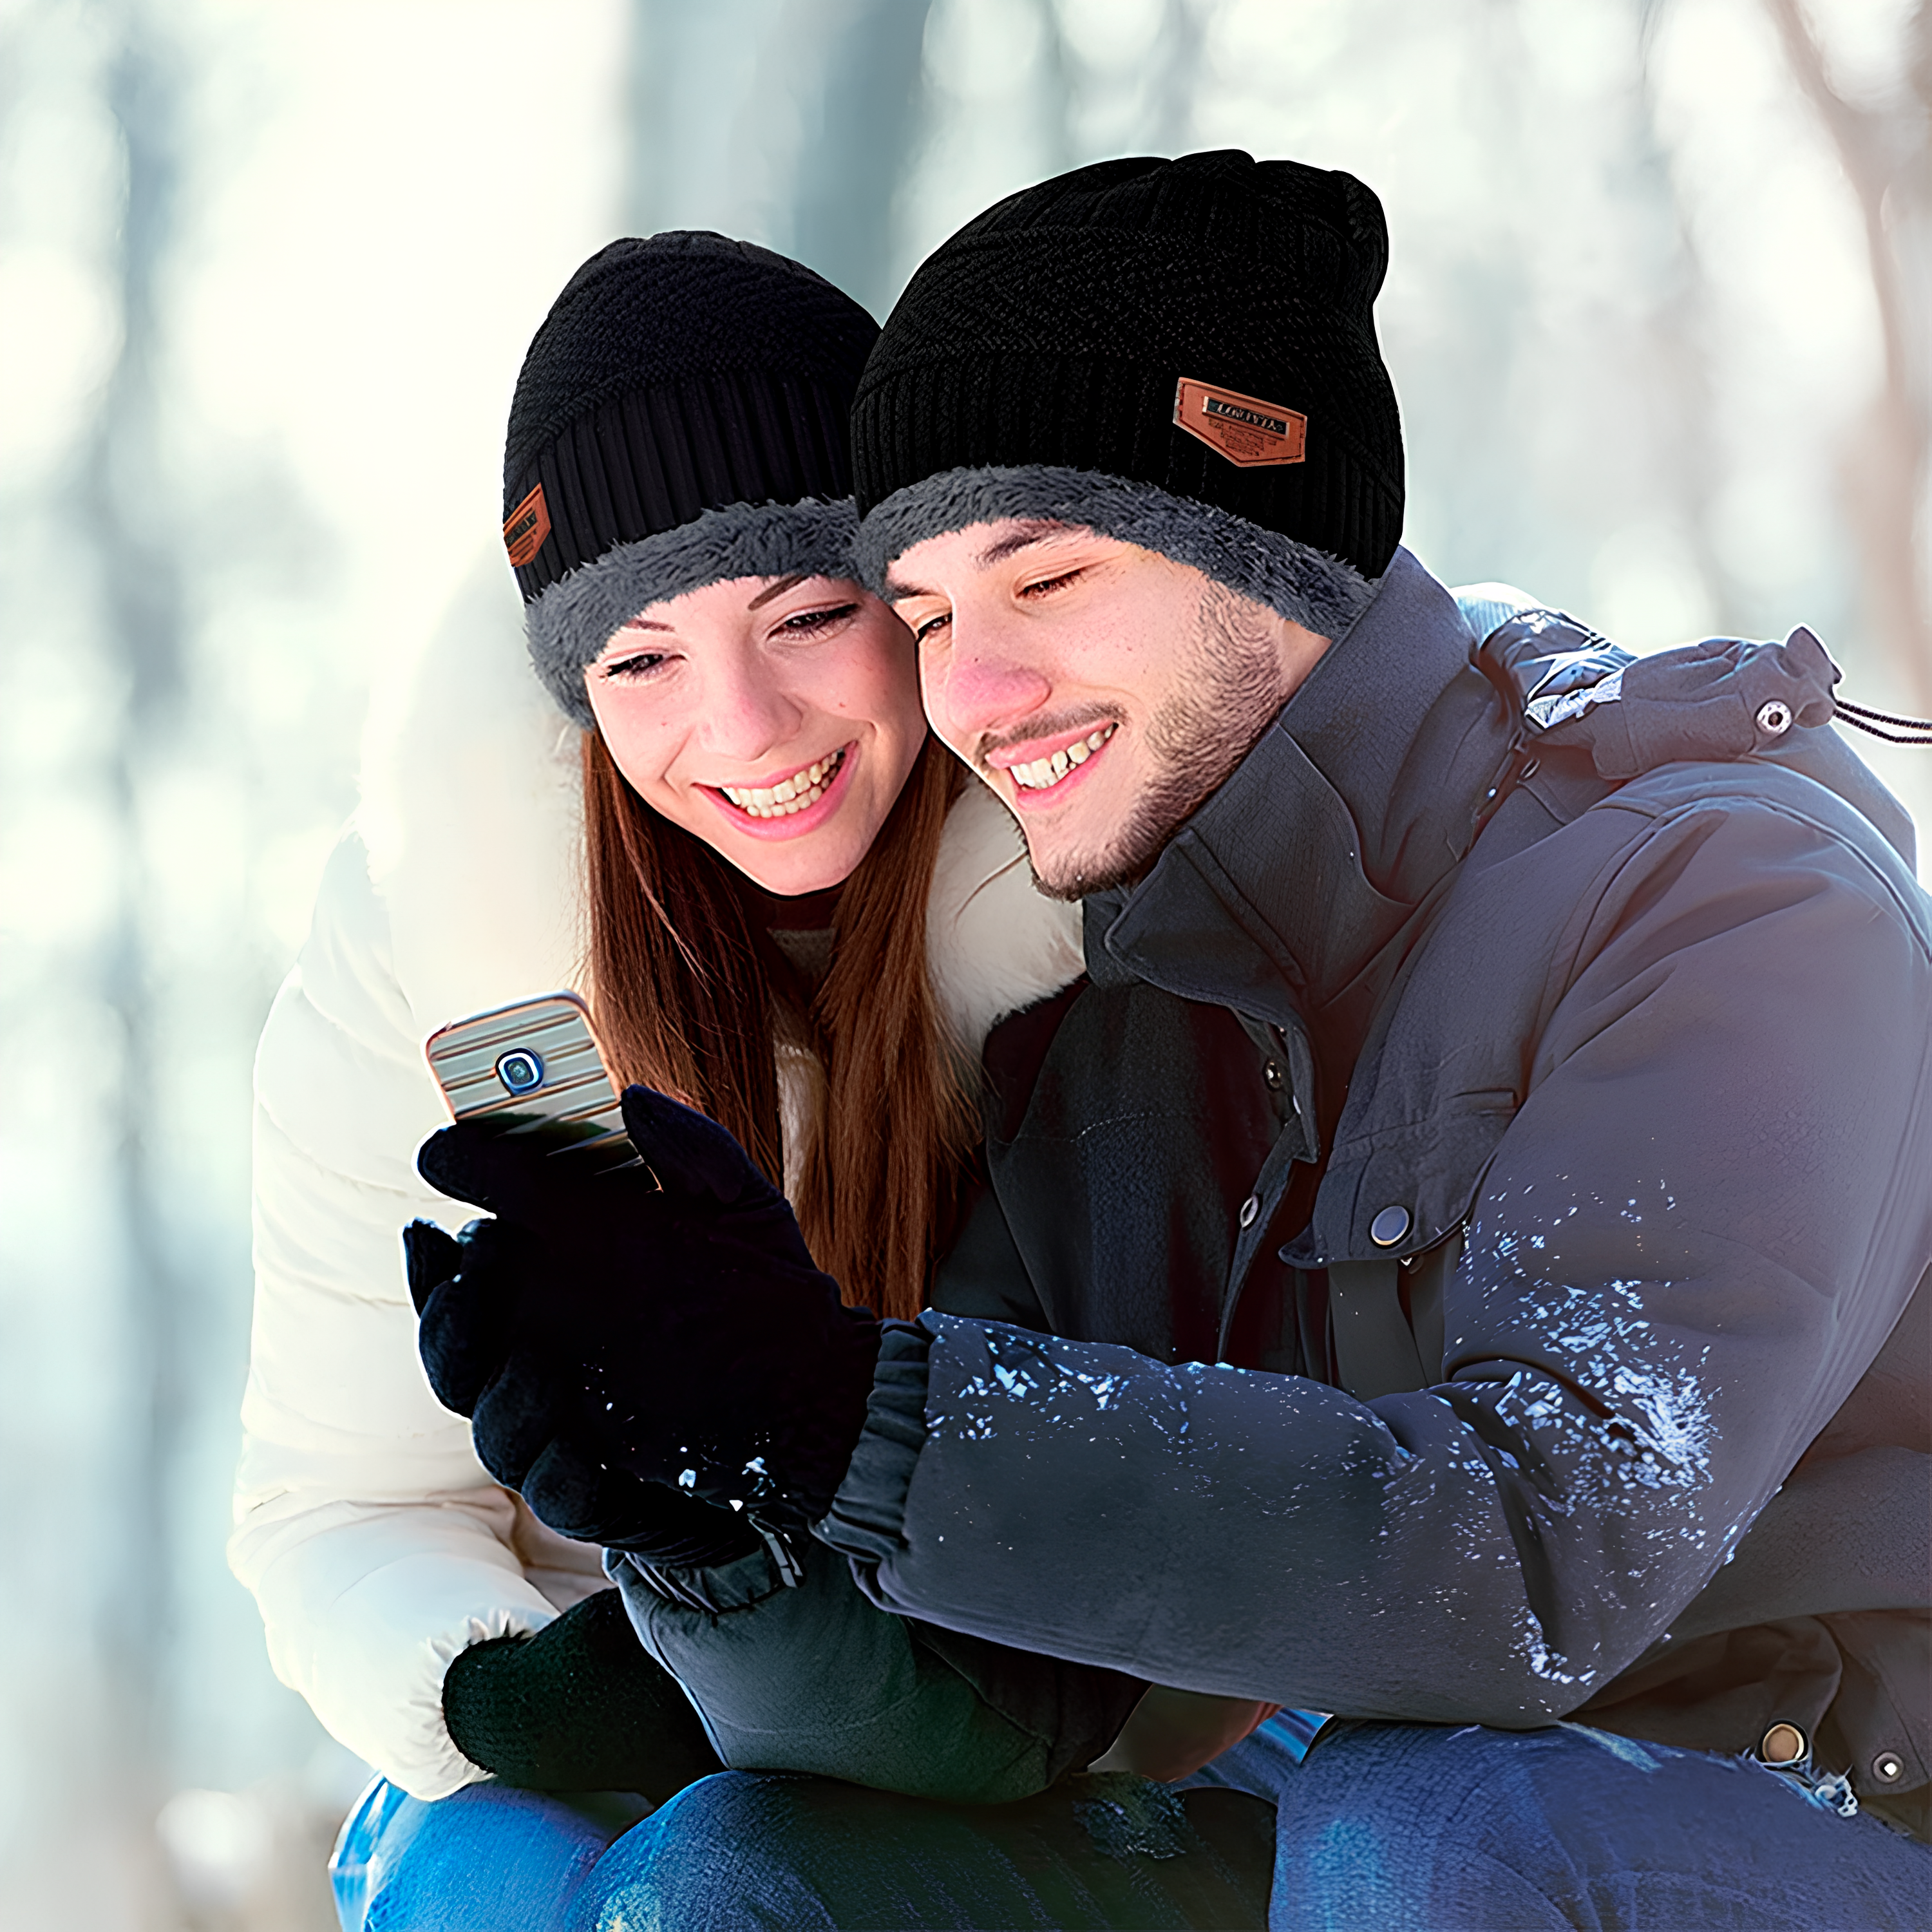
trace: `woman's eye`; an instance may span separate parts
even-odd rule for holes
[[[649,676],[666,662],[665,654],[646,652],[612,659],[601,667],[601,674],[606,680],[632,680]]]
[[[860,607],[855,602],[795,614],[785,620],[778,628],[780,632],[795,635],[811,634],[827,628],[854,615]]]

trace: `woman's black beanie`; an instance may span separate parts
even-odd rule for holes
[[[1370,580],[1384,571],[1400,538],[1404,460],[1397,404],[1378,348],[1372,310],[1388,260],[1385,221],[1376,194],[1352,176],[1226,150],[1180,158],[1120,159],[1081,169],[1010,196],[970,223],[924,262],[889,318],[860,384],[853,420],[854,474],[868,566],[934,531],[932,479],[992,472],[1015,478],[1102,477],[1150,490],[1166,502],[1210,506],[1224,540],[1238,542],[1230,518],[1338,560]]]
[[[531,342],[512,402],[504,464],[504,540],[524,600],[532,660],[560,705],[580,724],[590,724],[582,673],[616,627],[647,604],[728,576],[846,571],[854,524],[847,420],[855,387],[878,327],[861,306],[806,267],[758,246],[704,232],[673,232],[611,242],[574,274]]]

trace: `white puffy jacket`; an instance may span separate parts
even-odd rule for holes
[[[526,668],[514,592],[498,568],[471,588],[370,731],[359,812],[328,862],[308,940],[271,1010],[255,1067],[255,1314],[230,1562],[261,1606],[272,1666],[337,1738],[408,1792],[434,1799],[485,1774],[457,1750],[442,1721],[441,1683],[450,1658],[476,1641],[535,1630],[603,1582],[596,1550],[555,1538],[482,1470],[464,1421],[439,1406],[423,1377],[401,1262],[400,1229],[417,1215],[455,1228],[473,1211],[427,1190],[414,1171],[416,1149],[446,1118],[421,1048],[437,1024],[580,979],[578,733],[561,721]],[[993,1022],[1069,982],[1082,969],[1077,908],[1049,903],[1033,891],[1016,826],[992,794],[973,785],[947,822],[927,918],[935,990],[961,1040],[974,1054]],[[797,1070],[788,1071],[788,1121],[799,1112]]]

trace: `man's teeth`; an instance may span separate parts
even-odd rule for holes
[[[845,753],[842,749],[795,772],[771,788],[718,788],[731,802],[752,816],[770,818],[791,814],[806,809],[822,796],[841,767]]]
[[[1016,784],[1024,789],[1046,789],[1058,783],[1106,742],[1118,727],[1111,724],[1046,758],[1007,768]]]

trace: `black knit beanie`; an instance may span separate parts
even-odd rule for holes
[[[856,383],[878,328],[862,308],[807,268],[766,250],[706,232],[673,232],[612,242],[577,270],[534,338],[515,386],[505,454],[503,536],[526,604],[526,635],[536,669],[562,709],[581,726],[593,725],[582,675],[616,630],[647,605],[730,577],[850,573],[854,528],[846,419]]]
[[[862,569],[876,585],[893,556],[932,535],[1009,516],[1043,517],[1081,524],[1168,554],[1331,636],[1354,618],[1393,556],[1402,524],[1403,460],[1397,405],[1376,344],[1371,308],[1387,266],[1387,231],[1377,196],[1352,176],[1226,150],[1180,158],[1121,159],[1078,170],[1009,197],[966,226],[924,262],[889,318],[860,382],[852,424]]]

